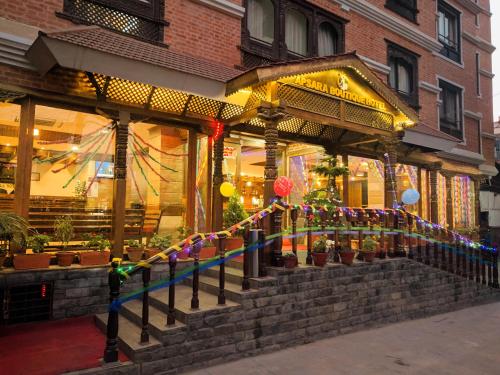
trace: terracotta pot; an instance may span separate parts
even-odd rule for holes
[[[20,254],[14,256],[14,268],[17,270],[21,270],[43,268],[48,268],[50,263],[51,258],[50,254],[41,253],[39,254]]]
[[[375,251],[370,251],[372,252],[364,252],[364,261],[372,263],[375,257],[376,253]]]
[[[70,266],[73,262],[74,261],[75,253],[71,252],[66,252],[62,251],[64,252],[57,252],[56,254],[58,265],[62,267],[66,267]]]
[[[217,248],[214,246],[210,246],[212,247],[203,247],[200,249],[199,258],[202,259],[206,259],[214,257],[216,254]]]
[[[285,268],[290,268],[288,269],[294,268],[296,267],[298,262],[297,257],[284,257],[284,264]]]
[[[143,252],[143,248],[141,247],[127,247],[127,252],[128,260],[132,262],[139,262],[142,258]]]
[[[242,247],[243,245],[243,238],[236,237],[234,238],[229,238],[225,239],[225,250],[228,251],[238,249]]]
[[[148,259],[158,254],[161,250],[157,248],[147,248],[144,250],[145,258],[146,259]]]
[[[89,252],[84,252],[80,253],[80,263],[82,266],[99,265],[104,265],[108,263],[109,263],[109,258],[110,252],[108,251],[102,251],[104,252],[96,251],[87,251]]]
[[[354,258],[355,253],[352,251],[348,251],[350,252],[340,252],[340,255],[342,264],[348,265],[352,265]]]
[[[313,252],[312,255],[313,261],[315,266],[322,267],[326,264],[328,256],[328,254],[327,252],[321,253],[317,253]]]

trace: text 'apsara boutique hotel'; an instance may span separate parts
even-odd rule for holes
[[[0,1],[0,208],[23,214],[39,232],[50,231],[56,218],[72,207],[84,207],[87,215],[103,214],[99,229],[113,236],[117,253],[124,239],[146,230],[147,218],[161,213],[169,217],[167,232],[185,224],[200,232],[221,228],[223,200],[218,189],[223,180],[235,183],[248,213],[265,206],[273,194],[272,183],[277,176],[288,175],[296,184],[289,201],[299,203],[306,192],[327,182],[310,171],[326,154],[336,155],[351,173],[335,181],[345,204],[352,207],[388,208],[408,188],[418,189],[423,199],[409,209],[425,218],[454,229],[477,227],[480,179],[495,175],[492,100],[491,46],[489,0],[129,0],[50,0]],[[96,230],[91,219],[74,223],[78,234]]]

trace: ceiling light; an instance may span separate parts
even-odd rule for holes
[[[72,146],[71,150],[74,151],[78,151],[79,149],[79,147],[75,145],[73,146]]]
[[[35,137],[40,135],[38,134],[40,133],[38,128],[34,128],[34,130],[33,134]]]

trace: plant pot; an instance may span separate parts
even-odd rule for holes
[[[372,251],[368,252],[364,252],[364,261],[367,262],[371,263],[374,260],[376,253],[375,251]]]
[[[143,252],[143,248],[141,247],[127,247],[127,252],[128,260],[132,262],[139,262],[142,258]]]
[[[57,261],[58,265],[62,267],[67,267],[71,265],[73,263],[74,259],[75,253],[71,252],[66,252],[62,251],[64,252],[58,252],[56,253]]]
[[[199,258],[202,259],[206,259],[210,258],[215,257],[217,249],[215,246],[212,246],[208,247],[203,247],[200,249]]]
[[[285,268],[292,269],[290,268],[295,268],[297,265],[298,261],[297,257],[284,257],[284,264]]]
[[[39,254],[19,254],[14,256],[14,268],[17,270],[22,270],[44,268],[48,268],[50,263],[51,258],[50,254],[41,253]]]
[[[109,258],[110,252],[108,251],[99,252],[101,251],[87,251],[89,252],[84,252],[80,253],[80,264],[83,266],[100,265],[104,265],[108,263],[109,263]]]
[[[340,252],[340,255],[342,264],[348,265],[352,265],[354,259],[355,253],[356,252],[350,251],[346,252]]]
[[[144,250],[145,258],[146,259],[148,259],[158,254],[161,250],[157,248],[148,248]]]
[[[313,251],[312,255],[313,261],[315,266],[322,267],[327,263],[328,255],[328,253],[327,252],[321,253],[314,253]]]
[[[225,250],[228,251],[229,251],[241,248],[243,245],[243,238],[237,237],[233,237],[235,238],[226,238],[225,241]]]

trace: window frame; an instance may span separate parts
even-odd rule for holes
[[[443,56],[451,60],[460,64],[462,63],[461,19],[461,12],[444,1],[443,0],[439,0],[437,4],[437,14],[438,12],[436,30],[437,38],[438,42],[442,45],[442,47],[439,53]],[[454,18],[455,28],[456,40],[454,41],[455,47],[443,40],[445,37],[442,38],[440,32],[439,28],[440,24],[440,13],[443,13],[449,19]],[[449,41],[449,37],[445,39]]]
[[[280,61],[285,61],[318,56],[318,30],[320,24],[327,22],[332,26],[336,33],[337,37],[336,46],[337,50],[336,53],[344,53],[345,25],[348,21],[336,15],[314,5],[304,0],[271,0],[274,5],[274,21],[275,37],[272,44],[267,43],[251,38],[247,25],[248,19],[248,12],[246,12],[241,22],[241,38],[242,64],[248,68]],[[286,11],[290,9],[295,10],[304,14],[308,22],[308,33],[307,37],[308,49],[306,57],[288,50],[285,42],[286,38],[285,32],[286,24]],[[249,0],[243,0],[243,5],[247,11]]]
[[[419,101],[418,74],[418,63],[419,55],[386,39],[387,45],[387,62],[388,66],[392,66],[391,61],[394,60],[400,64],[411,68],[410,77],[410,93],[406,93],[398,90],[397,87],[391,87],[405,102],[417,111],[420,109]],[[388,82],[390,86],[390,72]],[[396,76],[397,78],[397,72],[395,72]]]
[[[414,23],[417,23],[417,19],[419,11],[418,8],[417,0],[390,0],[386,0],[384,7],[390,10],[402,17]],[[413,5],[407,4],[407,1],[413,2]]]
[[[463,87],[458,86],[442,78],[438,78],[438,86],[441,90],[439,100],[438,116],[439,118],[439,129],[443,132],[463,141],[465,141],[464,136],[464,116],[463,105],[464,91]],[[445,90],[449,92],[454,92],[457,97],[456,98],[458,114],[456,123],[449,122],[449,121],[441,116],[441,111],[446,102],[443,97]]]

